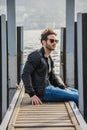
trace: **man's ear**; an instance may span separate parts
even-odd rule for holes
[[[42,40],[42,45],[45,45],[46,43],[46,41],[44,40]]]

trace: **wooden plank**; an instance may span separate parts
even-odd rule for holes
[[[64,103],[46,103],[48,104],[39,105],[31,106],[33,105],[23,106],[22,107],[23,103],[21,106],[20,111],[19,111],[17,119],[15,123],[15,127],[26,127],[24,128],[28,127],[32,127],[33,125],[33,127],[40,126],[38,127],[44,126],[42,127],[53,126],[51,127],[55,126],[59,127],[72,126],[71,120],[69,118],[69,114],[68,116],[67,110]],[[68,119],[68,123],[67,121]]]
[[[32,128],[37,127],[54,127],[52,126],[59,127],[74,127],[74,124],[73,126],[70,122],[70,124],[66,123],[60,123],[56,122],[58,123],[29,123],[31,124],[27,123],[22,124],[24,123],[19,124],[21,123],[17,124],[15,124],[14,127],[16,127],[21,128],[19,127],[23,128],[21,127],[27,128],[28,127],[29,128],[34,127]]]
[[[73,122],[78,120],[73,120],[75,117],[72,119],[71,118],[73,112],[71,108],[69,103],[67,102],[68,103],[61,102],[63,103],[45,103],[42,105],[31,105],[26,103],[26,101],[22,100],[23,102],[22,101],[21,105],[17,105],[21,107],[17,109],[19,109],[17,114],[15,120],[14,119],[11,119],[15,121],[13,123],[11,120],[8,130],[29,130],[27,129],[32,130],[80,130],[78,125],[78,121],[77,123]],[[15,114],[14,114],[13,118],[14,118]],[[73,115],[74,117],[74,114]]]
[[[65,103],[66,105],[67,111],[69,114],[71,120],[73,124],[78,124],[78,122],[69,104],[70,103]]]
[[[64,118],[65,120],[65,118],[69,119],[69,116],[67,115],[41,115],[37,114],[39,115],[25,115],[21,117],[18,116],[18,118],[25,118],[29,119],[27,118],[33,119],[40,118],[38,119],[42,118],[42,119],[47,118],[51,118],[54,119],[52,118],[56,119],[55,118],[59,119],[57,118],[62,119]],[[61,117],[62,118],[60,118],[60,117]]]
[[[82,129],[83,130],[87,130],[87,124],[84,119],[79,110],[74,102],[70,102],[70,106],[71,106],[78,121]]]
[[[73,127],[65,127],[61,128],[63,127],[60,128],[56,127],[58,128],[54,127],[46,128],[48,127],[44,128],[29,128],[31,129],[27,128],[16,128],[13,130],[75,130],[75,128]]]
[[[73,125],[74,123],[76,130],[82,130],[78,121],[77,118],[76,118],[74,113],[69,103],[65,103],[70,117],[71,119]]]
[[[20,91],[19,97],[18,97],[18,101],[15,108],[12,116],[8,125],[8,129],[10,129],[10,127],[14,125],[17,117],[17,114],[18,114],[20,108],[20,106],[22,99],[24,95],[24,88],[23,88],[22,84],[20,84],[20,90],[19,91]],[[22,88],[21,87],[22,87]],[[22,90],[21,90],[22,89]]]
[[[46,122],[51,123],[57,123],[55,122],[62,123],[71,123],[71,120],[60,120],[56,119],[54,120],[42,119],[44,120],[39,120],[39,123],[48,123]],[[17,123],[38,123],[37,119],[32,120],[28,120],[24,119],[26,120],[19,120],[21,119],[17,120]]]

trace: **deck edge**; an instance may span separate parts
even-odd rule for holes
[[[18,88],[17,89],[13,98],[10,104],[4,117],[0,126],[0,130],[6,130],[9,122],[11,118],[13,112],[16,104],[19,96],[21,92],[23,87],[22,83],[20,83]]]
[[[70,103],[71,108],[72,108],[75,115],[82,129],[82,130],[86,130],[87,128],[87,124],[84,119],[79,110],[75,103],[72,101]]]

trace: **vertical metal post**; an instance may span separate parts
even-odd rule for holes
[[[21,56],[20,69],[20,76],[22,73],[24,61],[23,63],[23,56],[24,44],[24,38],[23,40],[24,36],[24,32],[23,34],[24,31],[22,26],[21,29]],[[21,79],[21,76],[20,77]]]
[[[76,1],[72,0],[66,0],[66,82],[69,86],[73,86],[74,88],[74,2]]]
[[[8,70],[9,72],[9,87],[11,88],[15,88],[16,87],[17,79],[17,49],[16,34],[16,24],[15,9],[15,0],[7,0],[7,17],[8,23],[7,21],[8,29],[8,50],[9,56],[8,57],[9,63],[8,61],[9,66],[8,64],[9,68]]]
[[[61,58],[60,63],[61,61],[60,66],[60,75],[62,78],[65,84],[66,82],[66,28],[61,28],[61,36],[60,49],[60,56]]]
[[[9,74],[8,69],[8,31],[7,20],[6,23],[6,37],[7,49],[7,107],[9,107],[9,75],[8,72]]]
[[[83,95],[83,65],[82,52],[83,54],[82,47],[82,14],[78,14],[77,17],[77,42],[78,40],[77,44],[78,48],[77,47],[78,51],[77,49],[78,53],[78,83],[79,97],[79,107],[81,114],[85,115],[84,114],[84,108]]]
[[[64,65],[63,66],[63,70],[64,82],[66,85],[66,28],[64,28],[63,35],[63,40],[64,38],[63,42],[64,40],[63,45],[63,61]]]
[[[0,17],[0,107],[1,105],[0,110],[0,124],[2,120],[2,52],[1,39],[1,15]]]
[[[5,15],[1,15],[0,18],[0,54],[1,52],[0,57],[0,94],[1,92],[0,97],[1,95],[0,101],[1,99],[0,103],[1,107],[0,106],[0,111],[1,115],[0,116],[0,120],[2,120],[6,112],[7,108],[7,53],[6,38],[6,19]]]
[[[21,75],[23,64],[23,27],[17,27],[17,81],[19,85],[21,79]]]
[[[61,34],[60,47],[60,76],[63,80],[63,28],[61,28]]]
[[[73,23],[75,24],[74,37],[75,37],[74,50],[74,57],[75,61],[74,59],[75,63],[74,61],[74,68],[75,66],[74,72],[75,84],[75,88],[78,89],[78,68],[77,70],[78,65],[76,64],[78,64],[77,59],[77,22]]]
[[[87,13],[81,14],[82,13],[78,13],[77,18],[78,23],[77,24],[78,33],[76,34],[78,34],[77,37],[78,38],[77,40],[78,42],[77,41],[78,49],[78,81],[79,97],[79,108],[84,117],[87,123]]]

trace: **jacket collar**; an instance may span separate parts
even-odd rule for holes
[[[40,49],[40,53],[41,51],[43,58],[45,54],[45,51],[43,47]]]
[[[43,46],[40,50],[41,53],[44,58],[46,58],[45,55],[45,51]],[[50,55],[49,57],[51,61],[51,65],[54,66],[54,63]]]
[[[40,50],[43,56],[43,57],[47,58],[45,55],[45,50],[43,46]],[[51,58],[51,56],[48,57]]]

